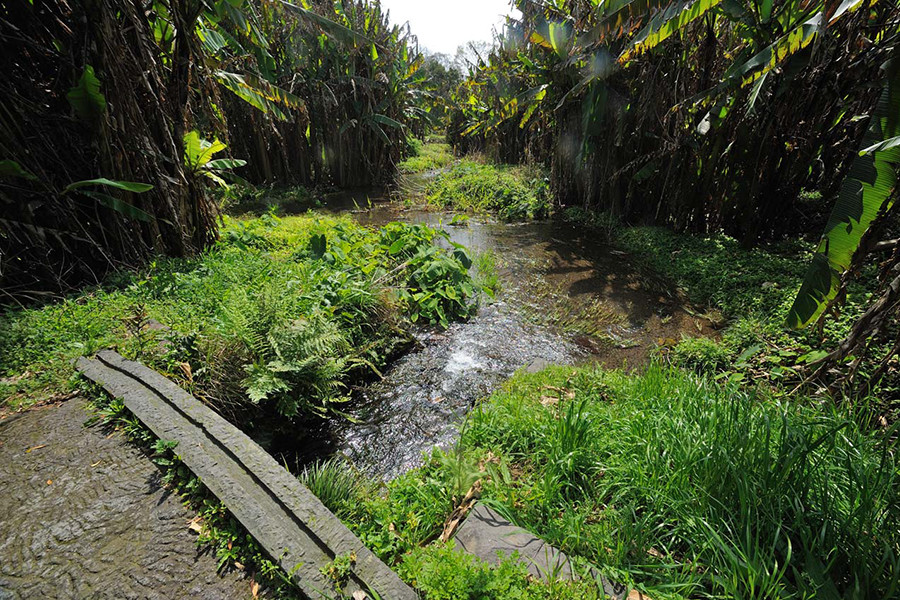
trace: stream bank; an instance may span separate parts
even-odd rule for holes
[[[477,216],[453,223],[454,213],[392,203],[364,190],[328,196],[325,211],[350,214],[362,225],[377,227],[393,221],[420,223],[448,231],[450,242],[464,245],[472,256],[491,253],[502,289],[495,299],[483,298],[476,316],[442,331],[430,327],[418,331],[416,348],[391,364],[381,379],[356,389],[352,420],[332,421],[301,439],[281,436],[270,448],[274,455],[282,454],[288,464],[298,464],[296,446],[315,446],[318,457],[342,453],[368,475],[388,480],[420,464],[422,455],[434,447],[451,447],[456,441],[459,427],[474,404],[502,385],[517,370],[531,365],[600,363],[607,367],[631,369],[645,366],[658,342],[688,335],[715,335],[709,321],[694,314],[674,293],[663,292],[665,284],[633,265],[626,254],[596,241],[596,235],[585,227],[556,221],[501,223]]]

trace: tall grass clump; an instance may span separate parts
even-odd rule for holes
[[[677,369],[655,366],[636,377],[592,368],[553,368],[540,374],[520,374],[475,412],[463,436],[464,447],[497,457],[484,496],[513,518],[569,552],[584,557],[658,592],[693,597],[764,598],[888,598],[900,592],[900,486],[894,433],[869,433],[847,413],[800,399],[780,402],[763,393],[719,385]]]
[[[429,142],[423,143],[418,140],[412,140],[409,156],[398,165],[400,173],[420,173],[447,167],[455,161],[450,144],[438,142]]]
[[[429,203],[461,210],[486,213],[494,213],[504,220],[517,220],[543,218],[548,216],[550,211],[550,199],[547,176],[538,168],[533,166],[518,166],[487,164],[471,159],[465,159],[429,182],[426,188],[426,195]]]
[[[358,473],[350,463],[341,457],[334,457],[329,459],[314,462],[304,467],[298,476],[299,481],[304,485],[332,512],[336,515],[344,518],[352,514],[368,488],[368,481]]]

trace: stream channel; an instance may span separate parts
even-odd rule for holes
[[[308,432],[305,440],[291,440],[292,447],[305,446],[306,457],[344,454],[364,473],[387,480],[421,464],[422,455],[434,447],[451,447],[468,412],[520,368],[536,369],[549,364],[582,364],[595,361],[611,368],[635,368],[644,365],[659,340],[680,338],[682,334],[710,335],[710,323],[689,309],[655,277],[635,267],[627,255],[603,243],[596,232],[554,220],[509,224],[480,217],[471,217],[465,226],[449,226],[454,213],[405,206],[380,199],[371,203],[365,194],[343,193],[327,199],[326,212],[348,212],[363,225],[376,227],[392,221],[424,224],[447,231],[452,241],[464,245],[473,257],[482,252],[493,252],[502,289],[494,300],[484,297],[476,315],[465,322],[452,323],[448,329],[422,328],[416,334],[416,346],[389,366],[383,378],[355,390],[352,414],[354,422],[331,420],[321,430]],[[270,449],[277,457],[286,440],[274,440]],[[371,206],[364,211],[354,207]]]

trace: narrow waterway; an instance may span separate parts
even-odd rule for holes
[[[475,215],[454,223],[454,213],[389,201],[381,190],[345,191],[327,196],[321,211],[348,214],[364,226],[377,227],[393,221],[424,224],[447,231],[450,241],[464,245],[473,257],[486,252],[492,256],[501,288],[495,298],[482,298],[476,316],[442,330],[430,326],[417,331],[415,347],[385,369],[383,378],[353,390],[354,402],[348,411],[353,419],[321,421],[318,428],[277,432],[267,428],[259,441],[294,468],[314,459],[339,454],[347,456],[361,471],[388,480],[420,464],[424,453],[435,447],[452,447],[466,416],[478,400],[494,391],[517,370],[554,364],[573,365],[596,361],[610,368],[641,368],[660,342],[679,339],[683,335],[713,335],[708,321],[692,312],[660,278],[637,267],[628,255],[606,244],[596,231],[555,220],[507,224]],[[401,182],[399,197],[415,197],[433,173],[408,176]]]
[[[390,479],[419,464],[423,453],[436,446],[451,447],[469,410],[520,368],[535,368],[548,364],[577,364],[595,360],[613,368],[641,367],[659,340],[681,337],[682,332],[709,333],[708,323],[690,312],[656,279],[634,267],[628,256],[602,243],[595,232],[555,221],[506,224],[472,216],[463,226],[449,225],[454,213],[407,207],[363,192],[338,194],[328,199],[326,210],[351,213],[360,224],[376,227],[392,221],[425,224],[447,230],[451,241],[464,245],[473,256],[487,251],[493,254],[502,288],[495,300],[483,299],[476,316],[466,322],[452,324],[447,330],[427,329],[418,332],[416,347],[385,370],[384,378],[357,390],[352,422],[330,423],[328,430],[316,433],[323,446],[318,453],[343,453],[368,474]]]

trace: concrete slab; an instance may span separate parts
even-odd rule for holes
[[[575,579],[582,577],[590,577],[598,582],[609,597],[615,600],[624,600],[627,596],[627,588],[623,585],[611,582],[592,567],[588,572],[583,573],[576,569],[568,557],[563,553],[526,530],[514,525],[486,505],[479,503],[471,511],[459,529],[454,539],[458,548],[474,555],[491,564],[497,565],[502,559],[518,552],[519,560],[526,564],[529,572],[533,575],[547,580],[554,578]]]

